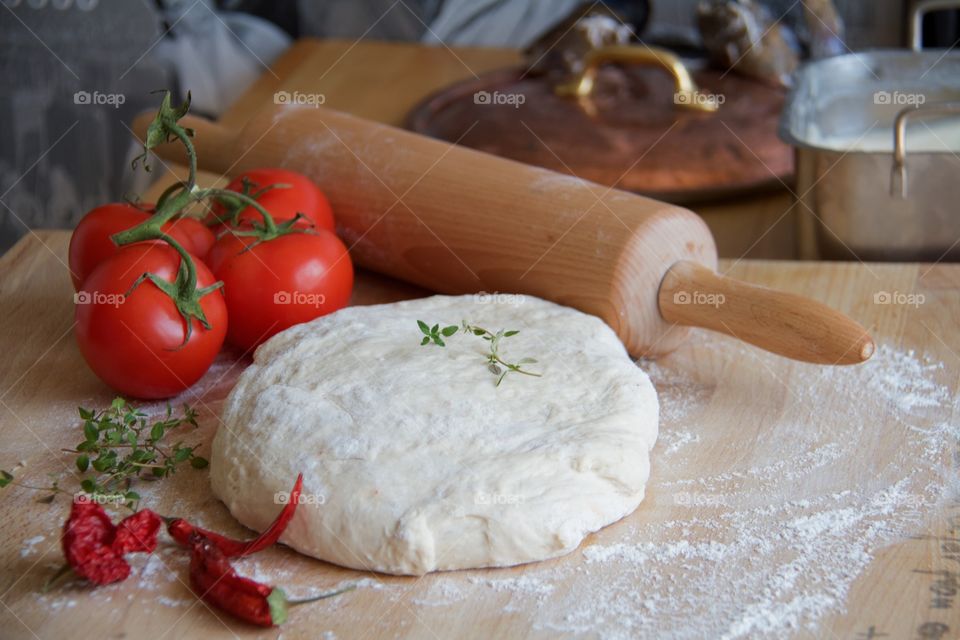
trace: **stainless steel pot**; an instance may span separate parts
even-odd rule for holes
[[[780,122],[780,137],[795,146],[798,202],[802,231],[815,242],[815,255],[825,258],[876,260],[935,260],[960,258],[960,50],[920,50],[918,30],[922,13],[936,7],[960,6],[960,1],[930,0],[916,4],[911,22],[913,51],[881,50],[829,58],[806,65],[798,71]]]

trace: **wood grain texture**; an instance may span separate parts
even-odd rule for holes
[[[521,62],[520,51],[497,48],[448,48],[393,42],[302,39],[296,42],[221,118],[220,123],[232,127],[241,127],[266,105],[273,104],[276,91],[319,93],[325,97],[324,106],[393,126],[401,126],[412,108],[426,96],[455,82],[478,76],[488,71],[515,66]],[[784,187],[770,192],[742,198],[700,203],[689,207],[703,217],[713,233],[720,255],[725,257],[787,259],[798,256],[795,235],[796,211],[789,193]]]
[[[698,263],[682,261],[672,266],[665,275],[658,293],[660,311],[665,320],[682,325],[706,328],[726,334],[774,353],[802,361],[827,365],[859,364],[869,359],[874,354],[875,346],[867,331],[848,317],[818,302],[798,295],[753,285],[720,275]]]
[[[613,327],[630,352],[638,356],[668,353],[682,341],[686,329],[664,321],[658,310],[656,292],[667,269],[679,260],[694,260],[712,267],[717,263],[714,242],[703,220],[688,210],[322,108],[269,105],[239,131],[190,115],[181,122],[197,131],[194,141],[201,168],[217,173],[267,166],[288,167],[312,177],[328,196],[337,215],[338,231],[358,265],[443,293],[506,292],[535,295],[597,315]],[[166,145],[156,150],[162,156],[181,163],[185,159],[181,145]],[[152,116],[145,114],[135,122],[134,131],[144,132]]]
[[[113,396],[86,368],[72,338],[72,289],[65,264],[68,232],[36,232],[0,259],[0,348],[6,363],[0,371],[0,469],[23,463],[19,476],[40,484],[49,472],[70,472],[58,449],[77,443],[76,406],[104,406]],[[0,528],[0,635],[10,639],[183,637],[188,638],[277,638],[280,632],[249,629],[198,604],[189,591],[185,567],[165,542],[158,556],[162,566],[148,578],[139,578],[93,593],[78,585],[44,598],[37,591],[61,560],[56,532],[66,512],[65,502],[39,506],[31,492],[6,488]],[[705,411],[696,418],[701,441],[668,462],[665,442],[653,450],[653,475],[647,498],[636,513],[587,539],[584,546],[643,541],[630,537],[631,526],[686,518],[689,510],[673,501],[664,480],[741,473],[763,448],[783,446],[768,436],[790,432],[795,422],[793,395],[801,392],[814,397],[823,420],[808,435],[823,433],[837,442],[847,438],[847,425],[833,422],[832,413],[859,400],[827,382],[804,390],[797,386],[807,365],[765,356],[716,334],[697,333],[697,338],[658,362],[658,367],[696,377]],[[437,585],[538,575],[557,569],[572,569],[539,607],[574,593],[585,600],[596,596],[583,588],[580,551],[553,561],[510,569],[460,572],[417,579],[378,576],[345,570],[276,547],[243,564],[244,572],[272,576],[298,594],[310,586],[324,588],[366,576],[375,586],[295,611],[283,638],[316,638],[329,629],[339,638],[487,638],[491,637],[554,638],[563,634],[531,627],[536,608],[520,607],[512,592],[487,588],[485,597],[442,606],[427,606]],[[954,327],[960,314],[960,266],[745,262],[719,264],[731,276],[804,295],[815,295],[840,310],[864,319],[880,345],[912,350],[943,362],[941,374],[954,398],[960,387],[960,338]],[[948,547],[960,532],[960,506],[945,500],[934,511],[923,513],[919,537],[902,539],[880,552],[847,592],[844,613],[826,620],[816,631],[798,631],[798,637],[858,638],[872,626],[890,638],[915,638],[926,623],[960,630],[960,608],[931,609],[931,575],[914,571],[957,571]],[[245,533],[210,494],[206,473],[189,470],[142,492],[152,508],[167,514],[187,515],[212,528],[241,536]],[[209,377],[179,400],[192,402],[201,411],[201,428],[184,439],[207,451],[223,398],[246,362],[227,353]],[[875,442],[849,469],[818,471],[810,481],[855,485],[896,461],[900,437]],[[361,271],[353,303],[375,303],[424,295],[422,290]],[[916,308],[875,305],[872,298],[878,290],[912,291],[926,296],[927,303]],[[614,576],[614,565],[583,565],[585,573]],[[925,478],[948,472],[951,462],[945,459],[940,467],[916,470]],[[956,420],[955,407],[939,410],[944,420]],[[690,610],[687,615],[709,623],[704,611]],[[874,427],[879,431],[892,418],[879,416]],[[27,553],[27,541],[43,536]]]
[[[261,166],[281,166],[307,174],[325,190],[337,214],[338,232],[347,243],[355,261],[364,267],[444,293],[506,292],[536,295],[599,316],[612,326],[631,354],[656,357],[677,347],[684,336],[683,326],[699,326],[723,332],[785,356],[826,364],[847,364],[864,361],[873,353],[869,337],[860,326],[822,305],[768,294],[730,280],[689,276],[689,282],[670,282],[699,294],[730,297],[730,304],[712,312],[704,305],[671,306],[672,298],[656,298],[668,269],[682,260],[715,267],[715,244],[702,220],[685,209],[561,174],[485,154],[323,108],[277,105],[266,107],[239,131],[201,118],[185,117],[182,123],[196,132],[195,144],[201,168],[223,173]],[[182,146],[177,143],[157,149],[159,155],[184,162]],[[133,129],[143,136],[153,115],[142,114]]]

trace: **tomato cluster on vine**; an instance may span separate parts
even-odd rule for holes
[[[196,157],[190,139],[194,133],[176,123],[189,109],[189,100],[175,108],[166,93],[159,111],[147,134],[144,157],[152,147],[177,139],[185,145],[190,163],[190,178],[167,189],[155,204],[110,203],[93,209],[78,223],[69,243],[69,265],[75,290],[76,337],[82,354],[96,376],[124,395],[153,399],[170,397],[190,387],[208,370],[225,342],[246,354],[280,331],[343,308],[349,301],[353,285],[353,266],[346,247],[335,234],[333,209],[323,191],[307,177],[284,168],[251,169],[240,174],[224,189],[196,186]],[[205,212],[201,219],[188,213],[201,205]]]

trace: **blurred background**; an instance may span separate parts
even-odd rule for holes
[[[182,98],[189,89],[193,98],[193,111],[215,118],[227,113],[267,70],[307,38],[340,43],[323,50],[326,68],[300,71],[305,88],[323,87],[329,107],[355,109],[362,116],[393,110],[381,119],[464,144],[688,205],[709,221],[721,245],[721,254],[735,257],[937,258],[960,234],[945,204],[907,201],[903,219],[893,224],[893,236],[919,226],[924,231],[905,247],[872,235],[881,221],[858,218],[857,204],[839,198],[839,191],[863,203],[865,190],[887,194],[895,107],[917,106],[910,96],[922,95],[924,102],[959,100],[960,74],[951,66],[960,34],[960,14],[949,2],[927,3],[917,25],[935,89],[898,86],[904,75],[918,77],[909,60],[863,58],[828,68],[809,67],[828,58],[847,59],[851,53],[884,49],[909,58],[912,39],[911,18],[921,3],[909,0],[0,0],[0,251],[10,248],[29,228],[71,228],[87,209],[140,192],[152,178],[128,169],[131,157],[138,151],[128,126],[135,114],[154,107],[159,99],[151,91],[170,87]],[[655,77],[649,70],[603,71],[604,85],[590,103],[560,102],[552,89],[583,71],[586,51],[613,44],[658,46],[688,62],[704,96],[673,94],[669,79]],[[857,130],[862,122],[877,120],[885,129],[878,149],[856,147],[856,155],[871,151],[883,156],[882,170],[853,166],[842,182],[828,181],[830,192],[818,193],[818,163],[835,161],[851,149],[829,137]],[[863,107],[864,117],[837,119],[827,107],[808,102],[837,90],[822,83],[852,72],[846,87],[861,83],[873,106]],[[437,80],[406,83],[430,88],[403,97],[372,80],[379,71]],[[956,175],[955,127],[916,151],[940,154]],[[397,44],[399,53],[430,47],[437,57],[416,57],[416,63],[401,69],[393,48],[364,48],[383,41]],[[722,99],[716,118],[683,108],[703,96]],[[515,115],[524,113],[542,145],[520,144]],[[353,81],[350,103],[328,85]],[[497,93],[524,97],[522,104],[496,104]],[[493,96],[494,108],[482,111],[476,95]],[[508,50],[508,55],[475,53],[476,47]],[[484,122],[470,137],[463,137],[474,120]],[[660,84],[667,83],[667,99],[657,99]]]

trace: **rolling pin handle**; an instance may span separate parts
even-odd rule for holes
[[[798,295],[750,284],[717,274],[711,269],[698,263],[684,260],[673,265],[664,276],[658,294],[658,304],[662,317],[668,322],[718,331],[782,356],[806,362],[829,365],[862,363],[871,357],[875,349],[872,339],[864,328],[843,314],[820,303]]]

